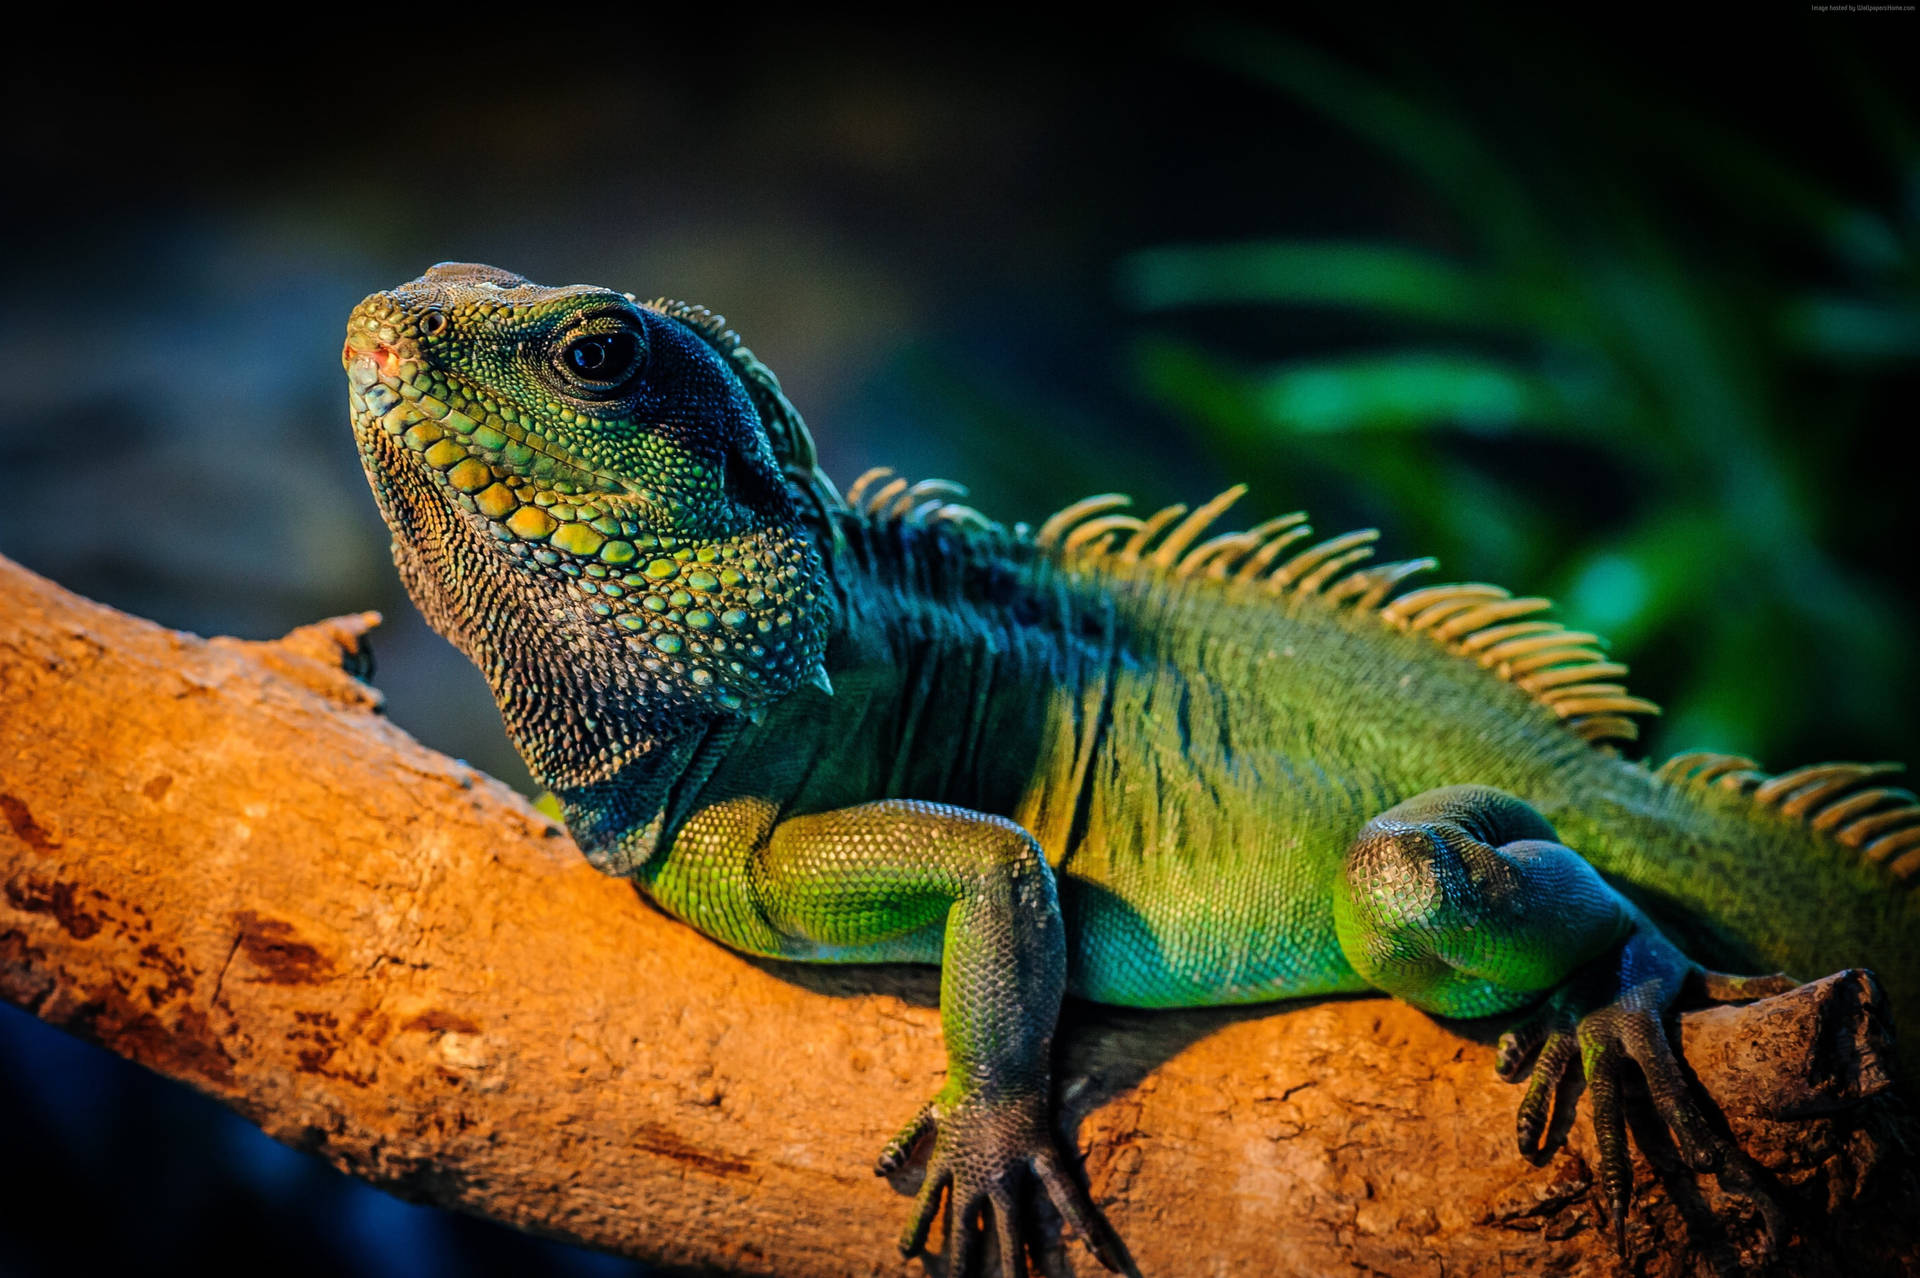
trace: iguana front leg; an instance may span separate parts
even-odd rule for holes
[[[1696,1104],[1667,1037],[1664,1019],[1690,986],[1719,1002],[1757,998],[1794,986],[1786,976],[1738,977],[1709,972],[1689,959],[1574,851],[1560,843],[1551,825],[1531,807],[1507,793],[1486,787],[1456,786],[1422,793],[1370,821],[1349,848],[1335,894],[1336,934],[1349,961],[1369,983],[1443,1017],[1484,1016],[1540,1003],[1539,1010],[1501,1040],[1496,1068],[1511,1081],[1536,1062],[1516,1123],[1521,1152],[1536,1155],[1560,1080],[1577,1056],[1588,1080],[1603,1189],[1612,1215],[1616,1246],[1624,1253],[1632,1177],[1618,1087],[1629,1061],[1643,1073],[1652,1102],[1687,1164],[1697,1172],[1714,1171],[1727,1190],[1752,1202],[1775,1233],[1774,1207],[1747,1176],[1743,1156],[1715,1133]]]
[[[740,869],[741,905],[750,906],[755,936],[727,936],[726,909],[694,918],[728,895],[725,875],[675,874],[652,885],[661,902],[720,939],[789,958],[822,961],[940,961],[942,1026],[948,1055],[947,1082],[879,1157],[880,1175],[898,1168],[928,1134],[934,1141],[916,1211],[900,1242],[905,1253],[921,1248],[945,1190],[949,1191],[948,1273],[964,1275],[981,1239],[980,1217],[992,1215],[1007,1276],[1024,1270],[1018,1200],[1028,1176],[1038,1177],[1061,1214],[1111,1268],[1113,1251],[1104,1222],[1068,1170],[1050,1127],[1050,1050],[1066,977],[1065,935],[1052,872],[1031,835],[1006,819],[939,804],[892,799],[778,822],[756,840]],[[676,859],[718,839],[717,820],[696,817],[675,838]],[[705,892],[702,903],[678,900],[687,892]]]

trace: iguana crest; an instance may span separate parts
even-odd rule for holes
[[[1132,499],[1112,493],[1089,497],[1060,510],[1032,531],[1019,524],[1011,532],[948,499],[965,495],[961,487],[938,479],[911,484],[882,467],[863,474],[848,491],[846,501],[871,519],[951,523],[1004,536],[1069,569],[1121,576],[1217,582],[1221,587],[1318,600],[1326,606],[1370,612],[1393,629],[1422,634],[1525,692],[1588,742],[1633,741],[1639,732],[1632,715],[1659,713],[1656,704],[1631,694],[1617,681],[1627,667],[1606,659],[1601,638],[1540,617],[1551,602],[1537,597],[1516,598],[1502,588],[1478,583],[1443,584],[1399,592],[1407,578],[1437,566],[1431,558],[1362,565],[1372,556],[1379,531],[1370,528],[1316,541],[1303,513],[1284,514],[1242,531],[1206,534],[1247,488],[1238,484],[1194,509],[1176,503],[1145,517],[1122,513]]]
[[[1907,789],[1880,784],[1904,772],[1897,763],[1823,763],[1771,776],[1746,756],[1706,752],[1687,752],[1672,757],[1657,770],[1657,776],[1677,786],[1718,789],[1746,795],[1757,805],[1802,822],[1860,854],[1868,862],[1884,866],[1900,883],[1920,882],[1920,798]]]

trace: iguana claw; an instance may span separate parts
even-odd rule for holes
[[[1517,1082],[1531,1060],[1533,1068],[1516,1120],[1517,1143],[1522,1155],[1536,1161],[1545,1155],[1543,1143],[1560,1083],[1577,1056],[1586,1079],[1600,1164],[1599,1177],[1616,1249],[1624,1258],[1628,1249],[1627,1225],[1632,1202],[1632,1173],[1620,1087],[1629,1062],[1640,1070],[1655,1110],[1685,1165],[1696,1173],[1713,1173],[1727,1194],[1748,1203],[1760,1214],[1770,1248],[1784,1235],[1779,1209],[1758,1184],[1740,1150],[1713,1129],[1696,1101],[1669,1041],[1663,1018],[1687,987],[1698,988],[1711,1001],[1742,1001],[1784,992],[1798,983],[1783,974],[1749,977],[1724,974],[1697,967],[1654,930],[1638,929],[1610,955],[1577,974],[1499,1041],[1495,1069],[1508,1082]]]
[[[944,1195],[948,1202],[947,1274],[959,1278],[970,1273],[989,1217],[996,1233],[1002,1278],[1017,1278],[1027,1271],[1021,1229],[1020,1195],[1027,1175],[1038,1179],[1056,1210],[1106,1268],[1138,1277],[1123,1249],[1085,1191],[1070,1174],[1047,1123],[1047,1106],[1042,1098],[949,1097],[945,1091],[928,1104],[886,1145],[875,1165],[876,1174],[886,1176],[901,1168],[930,1134],[934,1140],[911,1220],[899,1241],[900,1251],[909,1256],[923,1248]]]

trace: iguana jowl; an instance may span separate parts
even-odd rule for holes
[[[1690,1097],[1661,1021],[1688,987],[1712,999],[1752,998],[1792,982],[1711,973],[1687,957],[1812,974],[1864,961],[1877,967],[1899,1011],[1920,995],[1912,880],[1920,876],[1920,807],[1876,765],[1829,765],[1768,777],[1743,758],[1690,753],[1654,771],[1617,753],[1651,705],[1626,692],[1596,639],[1542,619],[1546,604],[1482,585],[1410,586],[1426,560],[1370,566],[1371,532],[1314,542],[1298,515],[1214,535],[1237,491],[1140,519],[1111,495],[1077,503],[1029,534],[955,504],[956,487],[869,472],[843,498],[817,467],[808,433],[767,369],[704,309],[586,286],[546,288],[490,267],[446,263],[354,310],[343,351],[359,448],[407,586],[429,620],[486,673],[511,736],[589,857],[704,933],[748,953],[803,961],[940,963],[947,1083],[880,1157],[884,1172],[931,1135],[929,1174],[902,1246],[918,1248],[949,1189],[953,1271],[962,1272],[991,1219],[1008,1273],[1021,1268],[1018,1193],[1035,1175],[1073,1227],[1110,1263],[1117,1249],[1059,1152],[1049,1124],[1049,1047],[1062,994],[1148,1007],[1244,1003],[1373,987],[1446,1017],[1538,1009],[1501,1043],[1502,1072],[1534,1069],[1518,1118],[1522,1148],[1538,1144],[1558,1081],[1578,1056],[1589,1078],[1609,1211],[1623,1227],[1631,1181],[1616,1082],[1637,1067],[1687,1163],[1716,1170],[1726,1154]]]

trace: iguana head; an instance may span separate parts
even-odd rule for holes
[[[413,282],[368,297],[352,313],[343,352],[358,450],[394,540],[395,561],[423,614],[486,672],[515,741],[542,783],[558,787],[607,778],[629,757],[714,715],[754,714],[817,674],[831,623],[830,591],[768,431],[805,429],[769,410],[784,405],[769,374],[691,307],[636,303],[632,296],[592,286],[543,287],[491,267],[443,263]]]

